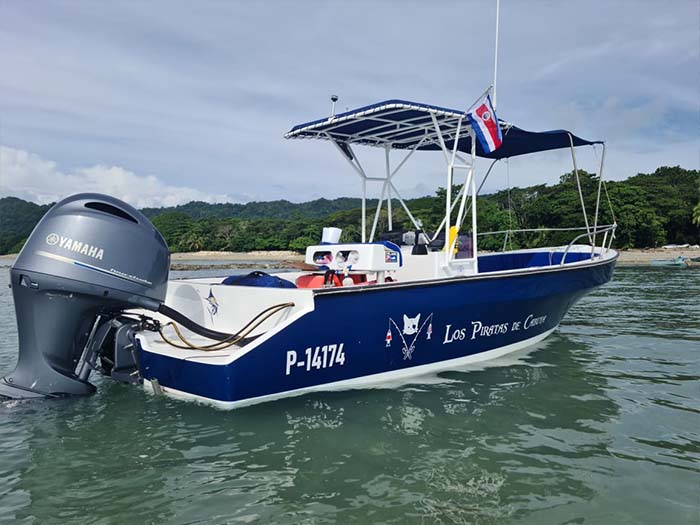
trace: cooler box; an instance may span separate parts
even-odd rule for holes
[[[402,256],[399,246],[389,242],[377,243],[337,244],[328,244],[308,247],[306,251],[305,262],[313,265],[326,267],[333,270],[342,270],[346,268],[356,271],[381,271],[396,270],[402,266]]]

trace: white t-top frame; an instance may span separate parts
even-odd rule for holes
[[[471,196],[471,229],[473,252],[471,259],[460,259],[461,265],[472,260],[476,270],[477,236],[476,184],[475,179],[476,138],[464,113],[457,114],[431,110],[429,124],[419,124],[413,121],[425,120],[424,116],[409,120],[397,122],[372,115],[372,121],[386,121],[393,129],[380,129],[371,134],[364,132],[344,136],[342,146],[337,139],[337,133],[331,134],[332,128],[319,131],[315,138],[324,138],[331,141],[361,179],[362,189],[362,242],[374,242],[381,210],[386,199],[389,231],[393,230],[392,199],[396,198],[417,230],[423,230],[422,225],[411,212],[394,183],[393,179],[414,153],[422,147],[432,144],[438,144],[443,153],[447,169],[446,194],[446,216],[433,238],[437,237],[444,227],[446,243],[450,241],[450,217],[455,205],[460,202],[456,225],[458,233],[465,218],[467,196]],[[383,177],[368,175],[352,147],[352,142],[383,147],[385,151],[385,172]],[[404,156],[396,166],[392,167],[390,154],[392,149],[396,149],[396,142],[390,140],[390,135],[396,135],[396,128],[405,128],[412,131],[420,130],[424,133],[421,138],[411,147]],[[380,195],[369,234],[367,232],[367,182],[378,182],[382,184]],[[453,203],[452,190],[456,172],[465,171],[463,187],[467,191],[460,191]],[[466,158],[457,151],[459,140],[466,134],[470,136],[472,145],[470,155]],[[457,238],[456,234],[446,248],[447,262],[453,260]],[[452,148],[446,147],[448,142],[453,144]],[[396,112],[405,110],[401,107]]]
[[[478,236],[502,233],[509,235],[520,230],[478,233],[476,200],[479,192],[497,160],[490,165],[477,190],[475,167],[477,137],[468,120],[467,113],[490,92],[490,87],[464,112],[403,101],[388,101],[361,109],[298,126],[286,134],[286,138],[312,138],[330,140],[362,180],[362,242],[374,242],[383,204],[387,201],[388,229],[393,231],[392,199],[396,198],[417,230],[422,231],[422,224],[412,214],[397,188],[393,179],[417,150],[442,150],[447,170],[445,216],[431,240],[444,233],[445,267],[455,262],[455,249],[464,220],[471,211],[472,254],[470,258],[457,260],[460,266],[470,264],[474,273],[478,272]],[[573,135],[568,133],[575,177],[584,216],[586,234],[594,254],[596,234],[612,229],[611,242],[616,225],[597,226],[605,151],[603,146],[593,226],[589,223],[580,183]],[[369,176],[352,147],[356,144],[385,148],[385,176]],[[369,234],[367,226],[367,182],[381,182],[382,187]],[[453,199],[452,188],[456,175],[464,170],[463,186]],[[403,158],[392,168],[391,149],[402,149],[407,151]],[[458,150],[460,139],[466,139],[468,134],[471,146],[468,157]],[[457,204],[459,206],[455,224],[451,224],[451,216]],[[450,235],[451,226],[457,227],[455,234]],[[411,118],[405,118],[404,112],[412,112]],[[400,117],[395,121],[391,116]]]

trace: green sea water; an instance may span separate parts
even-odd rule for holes
[[[596,524],[601,523],[700,524],[700,270],[619,267],[612,282],[583,299],[569,313],[558,331],[537,347],[481,367],[428,376],[418,383],[391,388],[313,394],[230,411],[150,395],[141,389],[94,377],[99,391],[91,397],[26,403],[0,402],[0,521],[23,523],[359,523]],[[16,361],[16,332],[7,267],[0,267],[0,376],[12,370]]]

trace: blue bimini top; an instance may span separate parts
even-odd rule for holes
[[[464,111],[400,100],[388,100],[296,126],[285,134],[285,138],[313,138],[335,141],[350,159],[352,155],[347,145],[355,144],[384,147],[389,146],[394,149],[441,150],[441,146],[434,125],[433,116],[437,122],[446,147],[452,149],[459,121],[463,130],[470,127]],[[541,132],[533,132],[522,129],[499,119],[503,140],[501,147],[490,153],[485,152],[478,140],[476,144],[476,155],[484,158],[497,159],[550,150],[603,143],[602,141],[589,141],[576,136],[565,130],[556,130]],[[457,150],[471,154],[471,136],[467,133],[460,133]]]

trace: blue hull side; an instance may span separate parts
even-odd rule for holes
[[[315,310],[292,324],[229,365],[212,365],[193,362],[142,351],[142,372],[145,379],[157,379],[160,385],[217,401],[234,402],[327,384],[475,355],[533,338],[555,328],[572,305],[590,290],[611,280],[616,261],[612,261],[578,267],[497,277],[481,276],[448,281],[321,291],[315,296]]]

